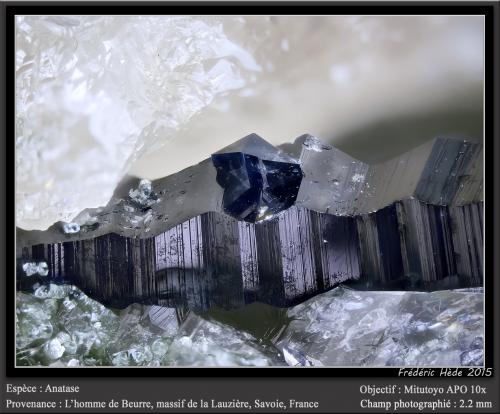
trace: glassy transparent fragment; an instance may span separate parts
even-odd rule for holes
[[[431,292],[400,292],[360,291],[339,287],[309,300],[289,310],[287,315],[292,319],[277,344],[281,348],[294,350],[296,355],[302,355],[302,361],[315,360],[326,366],[448,366],[483,365],[483,291],[452,290]]]

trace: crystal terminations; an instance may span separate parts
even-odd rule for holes
[[[223,208],[226,213],[238,219],[250,222],[254,222],[273,215],[292,206],[296,200],[302,178],[302,172],[299,164],[262,160],[257,157],[240,152],[235,153],[217,154],[212,155],[212,160],[217,170],[217,182],[224,188],[223,203]]]
[[[211,156],[213,164],[205,162],[154,183],[152,187],[141,182],[137,191],[123,184],[105,209],[82,212],[79,235],[71,232],[61,236],[61,226],[55,225],[45,232],[18,232],[18,267],[28,262],[48,262],[49,276],[41,282],[73,283],[103,303],[120,307],[138,301],[169,306],[187,305],[193,308],[234,308],[255,301],[281,306],[291,305],[349,279],[357,281],[358,287],[390,289],[429,289],[482,285],[482,180],[479,173],[481,147],[452,139],[435,140],[383,165],[367,166],[332,148],[320,144],[311,136],[300,137],[294,145],[300,149],[300,167],[291,156],[253,134]],[[23,271],[18,269],[18,289],[28,289],[38,277],[22,277]],[[357,213],[402,196],[407,196],[372,213]],[[281,166],[277,172],[267,168],[265,164]],[[165,212],[173,217],[166,225]],[[327,193],[329,204],[321,203]]]
[[[304,176],[301,181],[295,204],[317,212],[343,216],[348,215],[353,216],[371,213],[403,199],[414,198],[429,204],[449,206],[463,206],[482,201],[482,159],[483,151],[480,145],[450,138],[433,140],[395,158],[377,165],[368,165],[334,148],[323,145],[318,139],[308,135],[301,136],[286,148],[276,148],[254,133],[215,153],[213,158],[221,154],[242,153],[264,160],[298,166]],[[225,208],[224,198],[227,192],[241,193],[247,173],[241,175],[243,182],[236,181],[235,188],[227,190],[218,181],[219,172],[210,158],[198,164],[151,183],[146,183],[136,178],[127,178],[117,187],[112,198],[105,207],[86,209],[72,219],[79,231],[71,233],[66,232],[67,223],[57,222],[45,231],[17,230],[17,247],[66,241],[73,241],[114,233],[127,237],[140,238],[155,236],[194,217],[210,211],[231,214],[231,209]],[[295,199],[296,184],[291,176],[287,179],[286,198]],[[265,168],[258,168],[263,182],[262,189],[254,188],[251,192],[263,193]],[[261,218],[269,218],[265,212]]]

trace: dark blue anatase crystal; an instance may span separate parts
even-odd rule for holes
[[[263,160],[255,156],[240,152],[230,152],[232,153],[214,154],[210,157],[217,171],[217,183],[224,189],[223,200],[223,208],[226,213],[237,219],[253,223],[273,215],[290,207],[295,203],[303,175],[300,165],[293,163]]]

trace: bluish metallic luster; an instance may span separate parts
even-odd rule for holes
[[[255,156],[239,152],[232,153],[214,154],[210,157],[217,171],[217,183],[224,189],[223,200],[223,208],[226,213],[237,219],[253,223],[274,214],[287,209],[293,205],[297,197],[303,175],[300,164],[263,160]]]

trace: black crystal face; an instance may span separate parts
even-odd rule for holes
[[[252,155],[239,152],[234,153],[214,154],[210,157],[217,171],[217,183],[224,189],[223,200],[223,208],[226,213],[237,219],[253,223],[271,215],[287,209],[293,205],[297,197],[303,174],[299,164],[264,160]]]

